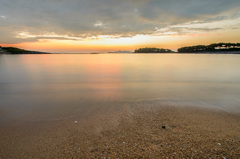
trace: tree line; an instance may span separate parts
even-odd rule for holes
[[[206,45],[199,45],[183,47],[179,48],[177,52],[180,53],[196,53],[219,52],[237,51],[240,51],[240,43],[212,43],[214,44]],[[175,52],[169,49],[157,48],[145,47],[147,48],[140,48],[135,50],[134,53],[173,53]]]
[[[200,45],[184,47],[178,49],[178,52],[181,53],[193,53],[204,52],[202,53],[207,52],[213,52],[230,51],[240,51],[240,43],[213,43],[215,44],[205,45]]]
[[[35,51],[32,51],[21,49],[14,47],[1,47],[0,45],[0,49],[1,49],[10,54],[49,54],[47,53]]]
[[[17,54],[24,54],[29,53],[31,52],[26,50],[13,47],[1,47],[0,45],[0,48],[6,51],[7,52],[14,54],[14,53]]]
[[[157,48],[153,48],[148,47],[144,48],[140,48],[135,50],[134,53],[172,53],[175,52],[169,49]]]

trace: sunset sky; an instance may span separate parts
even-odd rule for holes
[[[221,42],[240,42],[240,0],[0,0],[0,46],[13,46],[29,50],[70,53],[101,52],[124,50],[132,51],[140,47],[153,47],[166,48],[175,50],[179,47],[200,44],[207,44]]]

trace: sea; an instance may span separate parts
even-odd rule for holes
[[[114,109],[119,109],[127,103],[133,105],[140,102],[151,103],[156,103],[160,105],[190,106],[197,107],[202,107],[240,114],[240,55],[234,54],[109,54],[42,54],[20,55],[0,55],[0,122],[27,121],[51,121],[77,117],[87,117],[99,112]]]

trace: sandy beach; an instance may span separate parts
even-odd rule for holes
[[[91,117],[82,119],[78,118],[44,122],[44,121],[39,122],[34,121],[22,123],[14,122],[16,123],[1,124],[0,131],[0,158],[168,158],[240,158],[240,118],[239,114],[232,114],[219,110],[209,110],[201,108],[191,107],[163,106],[156,104],[136,103],[123,106],[121,110],[115,111],[112,110],[105,113],[97,113]]]

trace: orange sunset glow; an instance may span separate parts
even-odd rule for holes
[[[33,2],[28,3],[15,1],[17,3],[4,2],[0,2],[1,6],[8,6],[12,12],[6,7],[1,8],[0,17],[0,45],[17,47],[28,50],[40,51],[56,53],[89,53],[96,52],[103,53],[111,51],[123,50],[131,52],[140,47],[151,47],[166,48],[176,51],[179,47],[197,45],[195,44],[205,45],[213,43],[226,42],[230,42],[235,43],[239,42],[240,18],[239,6],[237,1],[227,3],[223,2],[213,1],[205,3],[199,1],[199,3],[190,3],[186,5],[180,1],[175,1],[166,3],[162,1],[148,0],[116,2],[114,3],[107,3],[103,0],[96,2],[84,1],[74,2],[57,2],[57,0],[53,0],[48,3],[41,2],[37,5]],[[35,8],[34,14],[30,14],[31,8]],[[216,5],[222,6],[218,8],[214,7]],[[179,6],[173,9],[172,6]]]

